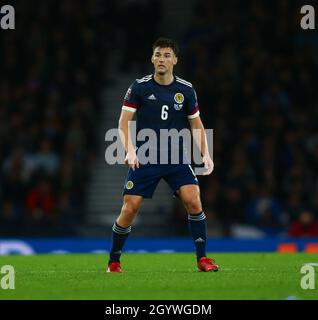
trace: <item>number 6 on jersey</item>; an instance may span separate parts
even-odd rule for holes
[[[168,116],[168,112],[166,111],[170,108],[166,105],[164,105],[162,106],[161,115],[161,119],[163,120],[167,120]]]

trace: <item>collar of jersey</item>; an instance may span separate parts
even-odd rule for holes
[[[155,84],[162,87],[168,87],[172,85],[176,82],[176,77],[177,76],[173,75],[174,79],[170,84],[166,85],[160,84],[157,82],[156,81],[154,78],[154,74],[152,74],[152,79]]]

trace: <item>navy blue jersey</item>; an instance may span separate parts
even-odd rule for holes
[[[188,127],[188,119],[193,119],[199,116],[199,112],[197,98],[195,91],[192,84],[180,78],[175,76],[173,82],[168,85],[161,85],[155,81],[153,75],[149,75],[140,79],[136,79],[129,88],[125,96],[122,109],[127,111],[136,112],[137,128],[137,135],[140,130],[145,128],[154,130],[158,135],[161,129],[176,129],[179,131]]]

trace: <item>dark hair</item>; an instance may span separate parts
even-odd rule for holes
[[[164,48],[171,48],[176,56],[178,57],[179,53],[179,48],[177,44],[174,40],[167,38],[159,37],[153,44],[153,52],[157,47]]]

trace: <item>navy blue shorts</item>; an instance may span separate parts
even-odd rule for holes
[[[127,175],[124,187],[123,195],[127,194],[134,195],[139,195],[145,198],[152,198],[155,190],[161,178],[163,178],[168,184],[172,190],[174,195],[176,195],[176,191],[183,185],[193,184],[198,185],[198,180],[191,166],[187,164],[148,164],[146,165],[142,165],[134,171],[130,168]]]

